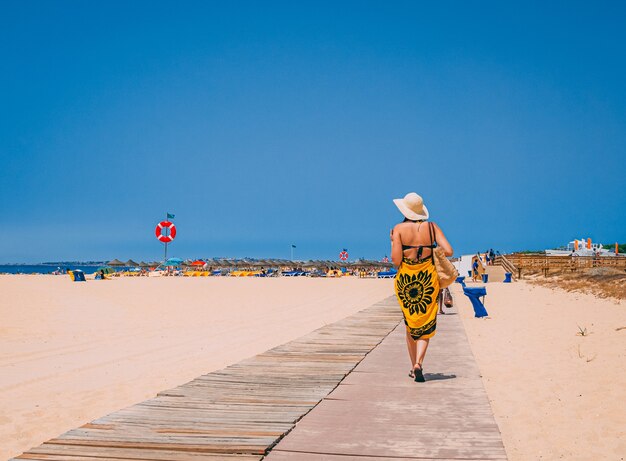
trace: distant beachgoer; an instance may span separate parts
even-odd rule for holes
[[[473,260],[472,267],[472,279],[473,281],[477,281],[478,277],[479,277],[478,268],[479,267],[478,258],[475,257]]]
[[[489,252],[486,252],[485,255],[486,265],[490,266],[490,256]]]
[[[403,222],[396,225],[390,232],[392,261],[398,272],[395,278],[395,291],[401,307],[406,327],[406,339],[408,352],[412,367],[409,375],[417,382],[425,382],[422,365],[428,347],[430,338],[435,335],[437,314],[437,296],[439,292],[439,282],[434,263],[433,250],[437,245],[443,248],[445,254],[450,257],[454,252],[441,229],[434,223],[427,223],[429,213],[420,196],[415,193],[410,193],[401,199],[397,199],[393,201],[405,218]]]

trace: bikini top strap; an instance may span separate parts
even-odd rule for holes
[[[433,229],[433,223],[429,221],[429,231],[431,243],[431,258],[434,265],[434,249],[436,246],[436,240],[435,233]]]

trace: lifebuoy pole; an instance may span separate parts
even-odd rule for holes
[[[168,243],[167,241],[163,244],[165,244],[164,251],[164,264],[167,260],[167,247]],[[165,236],[167,236],[169,231],[169,227],[166,227],[165,234]],[[167,212],[165,221],[169,220],[168,219]]]

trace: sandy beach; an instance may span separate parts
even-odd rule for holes
[[[239,278],[124,278],[102,282],[72,283],[64,276],[0,276],[0,404],[0,459],[6,459],[95,418],[154,396],[158,391],[182,384],[202,374],[218,369],[299,337],[317,328],[350,315],[392,294],[392,280],[344,278],[338,279],[283,278],[277,279]]]
[[[623,460],[626,456],[626,415],[623,408],[626,397],[626,328],[626,312],[624,304],[584,294],[573,293],[518,282],[511,284],[488,283],[486,305],[491,318],[475,319],[469,303],[457,284],[453,287],[458,306],[498,424],[508,456],[511,461],[534,460]],[[579,327],[587,333],[582,337]]]
[[[6,459],[59,434],[105,414],[154,396],[159,392],[301,336],[325,324],[339,320],[392,294],[392,280],[283,278],[277,279],[235,278],[125,278],[109,281],[72,284],[67,277],[41,276],[1,276],[0,281],[0,313],[3,318],[0,334],[0,459]],[[511,284],[488,283],[488,319],[475,319],[469,303],[455,284],[453,292],[510,460],[554,460],[623,459],[626,448],[626,419],[620,403],[626,401],[624,358],[626,342],[626,312],[623,303],[519,282]]]

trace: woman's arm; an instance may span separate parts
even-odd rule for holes
[[[397,268],[399,267],[402,261],[402,244],[399,230],[397,229],[397,225],[391,232],[391,256],[394,267]]]
[[[442,231],[437,224],[433,223],[435,231],[435,235],[437,243],[444,251],[445,255],[449,257],[453,255],[453,249]]]

